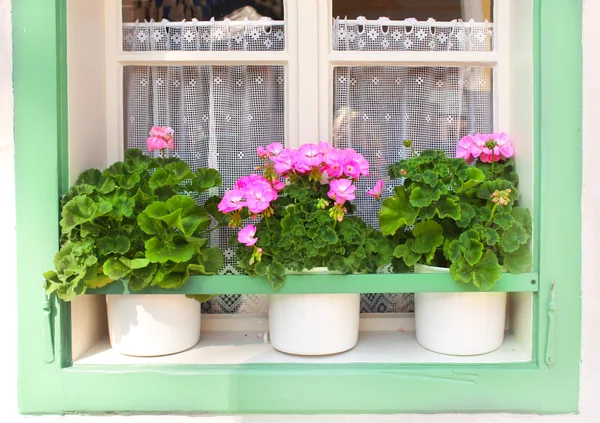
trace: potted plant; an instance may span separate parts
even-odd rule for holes
[[[116,162],[105,170],[90,169],[83,172],[61,201],[61,247],[54,260],[55,270],[44,273],[47,294],[55,293],[62,300],[69,301],[85,293],[87,288],[98,288],[120,280],[124,281],[132,291],[139,291],[151,285],[169,289],[181,287],[191,274],[215,274],[222,265],[222,252],[218,249],[209,247],[203,233],[211,223],[211,216],[189,193],[196,195],[221,184],[220,174],[215,169],[201,169],[193,173],[185,162],[177,158],[164,158],[165,151],[173,146],[173,133],[170,128],[154,127],[148,140],[148,151],[160,151],[162,157],[154,158],[143,155],[139,149],[127,149],[124,161]],[[200,340],[200,305],[184,295],[107,295],[109,332],[112,347],[123,354],[141,356],[165,355],[188,349]]]
[[[396,270],[406,270],[414,266],[415,273],[449,272],[455,281],[462,283],[472,283],[483,292],[469,293],[415,293],[416,340],[425,348],[442,353],[456,355],[475,355],[495,350],[502,345],[505,326],[506,292],[488,292],[504,272],[521,273],[529,269],[533,260],[528,245],[533,230],[529,210],[518,206],[518,178],[512,158],[514,151],[511,140],[504,132],[463,137],[458,144],[456,158],[447,157],[443,152],[428,150],[390,166],[389,174],[392,179],[403,179],[403,185],[395,188],[393,195],[383,201],[379,214],[379,222],[382,233],[393,238],[396,245],[393,255]],[[411,143],[407,140],[404,145],[411,148]]]
[[[284,148],[280,143],[273,143],[265,148],[259,146],[258,154],[265,162],[262,175],[251,175],[240,178],[232,189],[225,193],[218,209],[226,214],[230,226],[240,227],[244,218],[260,219],[244,226],[237,235],[237,254],[239,268],[248,275],[265,277],[276,291],[283,283],[285,275],[292,273],[310,273],[314,278],[323,273],[373,273],[391,259],[391,244],[375,229],[366,225],[359,217],[347,215],[354,209],[350,201],[355,198],[355,181],[368,174],[369,164],[362,155],[351,149],[336,149],[326,143],[302,145],[299,149]],[[269,323],[271,344],[279,351],[304,355],[319,355],[337,353],[350,349],[357,343],[360,305],[360,294],[304,294],[298,295],[276,294],[269,297]],[[377,195],[377,187],[371,194]]]

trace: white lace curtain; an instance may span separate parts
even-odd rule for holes
[[[284,143],[284,70],[282,66],[127,66],[124,73],[124,91],[126,147],[146,150],[145,141],[151,125],[169,125],[176,131],[176,149],[172,154],[183,159],[194,169],[207,166],[218,169],[223,176],[223,187],[216,193],[221,194],[241,176],[248,174],[259,164],[255,152],[257,146],[275,142]],[[336,145],[356,148],[372,163],[370,180],[359,185],[358,213],[371,224],[376,225],[377,203],[363,194],[378,179],[385,179],[386,166],[411,153],[401,145],[403,139],[412,138],[417,150],[436,148],[451,152],[460,136],[470,132],[492,130],[491,70],[487,68],[393,67],[339,67],[334,71],[334,126],[333,141]],[[124,50],[129,51],[174,50],[282,50],[285,42],[282,22],[198,22],[173,24],[164,22],[124,24]],[[265,295],[223,295],[203,305],[205,312],[226,313],[265,313],[267,304]],[[408,312],[413,310],[412,294],[364,294],[361,303],[361,312]],[[232,231],[224,229],[212,234],[211,243],[223,249],[225,256],[224,274],[236,273],[234,251],[226,246]],[[363,24],[361,35],[376,41],[381,37],[369,36],[369,22],[354,23],[336,20],[334,24],[334,41],[344,27],[346,36]],[[375,44],[349,43],[347,38],[344,49],[376,49]],[[419,29],[413,24],[413,36],[418,38]],[[376,22],[380,31],[392,31]],[[466,23],[457,22],[462,29]]]

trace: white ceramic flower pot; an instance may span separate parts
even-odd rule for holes
[[[467,293],[415,293],[415,321],[417,342],[426,349],[443,354],[464,356],[483,354],[496,350],[502,345],[504,337],[507,294],[503,292],[469,292]],[[415,273],[448,273],[450,269],[420,265],[415,265]]]
[[[269,331],[270,341],[273,347],[282,352],[300,355],[324,355],[344,352],[354,347],[358,339],[360,310],[360,294],[278,294],[269,296]],[[319,274],[329,273],[326,268],[311,269],[310,273]]]
[[[120,353],[133,356],[156,356],[172,354],[191,348],[199,342],[201,323],[201,311],[200,304],[194,300],[178,294],[166,295],[107,295],[107,310],[110,342],[113,348]]]

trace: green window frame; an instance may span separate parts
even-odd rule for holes
[[[26,414],[126,412],[295,413],[380,413],[487,412],[566,413],[578,410],[581,333],[581,231],[582,95],[581,0],[536,0],[534,4],[534,70],[535,219],[537,226],[537,267],[532,274],[504,277],[499,289],[507,291],[534,291],[533,357],[529,363],[469,364],[412,364],[360,363],[327,365],[305,364],[256,364],[203,366],[72,366],[70,355],[70,306],[55,299],[44,301],[41,294],[42,272],[48,268],[58,245],[59,195],[68,189],[66,35],[66,0],[13,0],[14,79],[15,99],[15,166],[16,178],[19,347],[19,409]],[[378,278],[379,292],[406,290],[446,290],[447,275],[441,275],[424,288],[418,274],[402,277],[398,285],[390,278]],[[198,278],[189,286],[198,293],[226,286],[233,292],[259,292],[263,286],[248,284],[248,279],[209,279],[199,284]],[[341,292],[359,289],[362,279],[350,276],[331,280],[327,287],[309,286],[301,290]],[[561,207],[555,207],[555,192],[561,192]],[[292,280],[289,290],[300,290]],[[550,296],[555,283],[555,300]]]

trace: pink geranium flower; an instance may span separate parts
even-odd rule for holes
[[[374,187],[371,190],[367,191],[367,195],[372,196],[377,200],[378,200],[382,193],[383,185],[383,180],[378,180]]]
[[[258,240],[258,238],[254,238],[257,229],[253,224],[249,224],[240,230],[237,237],[239,242],[246,245],[250,247],[254,245]]]
[[[149,152],[151,152],[157,150],[162,150],[168,148],[169,148],[168,144],[164,139],[156,137],[151,137],[147,139],[147,148]]]
[[[266,149],[270,156],[277,156],[281,154],[281,153],[284,149],[282,144],[280,143],[275,142],[270,144],[269,144]]]
[[[290,171],[294,168],[295,156],[296,151],[291,149],[285,148],[279,155],[275,157],[271,157],[271,159],[274,163],[274,169],[279,175],[284,176]]]
[[[496,141],[499,152],[503,159],[508,159],[514,155],[514,148],[512,142],[507,134],[503,132],[499,133],[495,132],[488,136],[495,141]]]
[[[147,140],[147,147],[149,152],[157,150],[170,149],[174,149],[174,142],[173,140],[174,132],[172,128],[164,126],[165,127],[153,126],[149,133],[149,137]]]
[[[342,205],[346,201],[350,201],[355,199],[355,193],[356,187],[352,185],[352,181],[348,179],[335,179],[330,181],[330,190],[327,195],[332,199],[336,201],[337,204]]]
[[[246,185],[244,190],[246,194],[246,205],[251,213],[258,214],[270,207],[270,203],[278,198],[277,192],[266,179],[262,178],[263,179],[257,179]]]
[[[269,153],[268,152],[264,147],[260,146],[258,147],[257,148],[257,155],[261,158],[267,158],[269,157]]]
[[[467,163],[471,163],[474,159],[473,152],[472,154],[472,149],[474,145],[473,137],[471,135],[467,135],[459,140],[457,147],[456,156],[458,158],[463,158]]]
[[[344,162],[343,167],[343,174],[353,179],[357,179],[360,177],[361,173],[360,164],[355,160],[348,160]]]
[[[281,181],[277,180],[273,180],[272,183],[273,188],[277,191],[280,191],[284,189],[285,187],[285,183]]]
[[[238,189],[233,189],[225,193],[221,201],[218,206],[218,210],[223,213],[227,213],[242,209],[245,205],[245,191]]]

